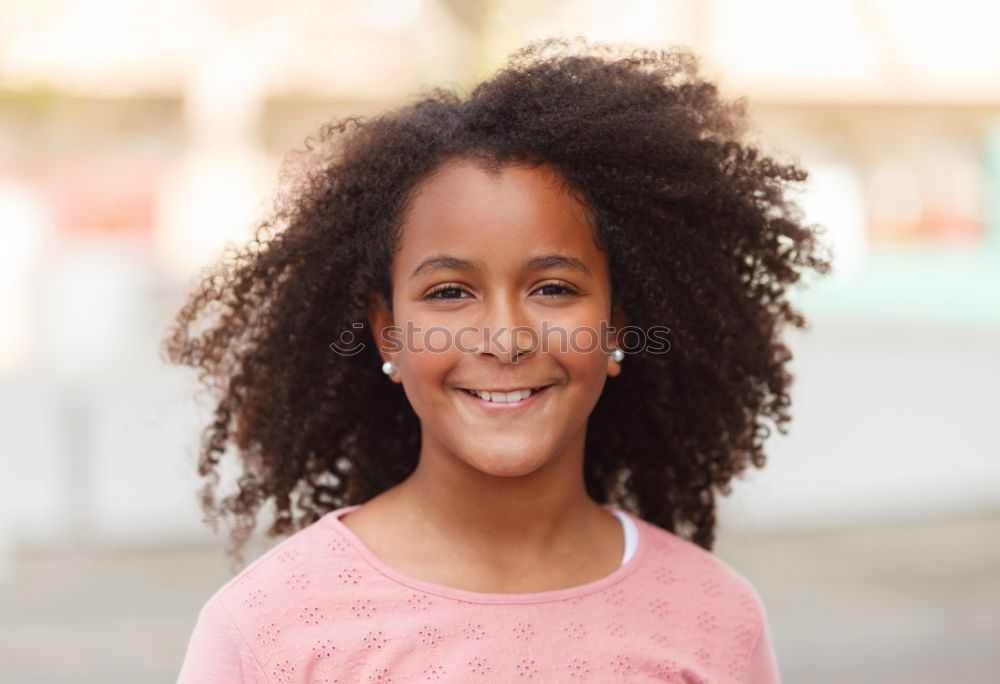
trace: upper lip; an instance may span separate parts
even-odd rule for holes
[[[516,386],[506,389],[493,389],[479,388],[463,387],[460,389],[465,389],[473,391],[486,392],[511,392],[519,390],[528,389],[543,388],[548,386],[548,384],[539,384],[537,385],[524,385]]]

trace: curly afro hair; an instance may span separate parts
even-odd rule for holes
[[[204,518],[216,531],[219,515],[233,514],[229,553],[238,563],[261,505],[273,499],[275,519],[266,533],[271,538],[303,528],[334,508],[363,502],[405,479],[416,467],[420,445],[420,423],[399,385],[385,380],[374,339],[365,327],[364,348],[355,357],[332,352],[329,345],[366,318],[367,295],[378,292],[391,303],[390,263],[400,235],[401,217],[419,181],[450,158],[474,157],[495,167],[514,160],[548,164],[585,200],[611,271],[611,287],[632,326],[668,326],[673,337],[669,354],[633,352],[616,381],[607,384],[588,421],[584,473],[587,492],[598,503],[614,503],[710,551],[715,539],[715,495],[731,493],[730,481],[750,466],[764,467],[768,420],[787,432],[791,353],[779,338],[785,323],[804,328],[805,320],[786,298],[786,288],[810,269],[825,274],[831,265],[817,227],[803,225],[801,211],[785,196],[786,185],[808,177],[795,163],[780,164],[744,142],[746,99],[724,100],[715,85],[698,75],[698,59],[681,46],[663,50],[553,38],[533,41],[510,55],[503,67],[465,96],[438,86],[399,108],[371,117],[355,116],[329,121],[285,159],[280,193],[246,245],[229,250],[201,275],[162,343],[169,361],[199,368],[198,379],[219,398],[202,436],[199,460]],[[217,501],[220,461],[232,440],[241,466],[236,491]]]

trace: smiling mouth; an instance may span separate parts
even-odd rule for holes
[[[466,388],[458,388],[459,390],[468,394],[473,397],[492,404],[516,405],[536,395],[552,386],[546,385],[533,388],[508,392],[490,392],[474,390]]]

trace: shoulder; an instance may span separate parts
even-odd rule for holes
[[[637,519],[648,544],[645,576],[655,585],[683,587],[690,601],[705,610],[743,618],[754,629],[758,629],[765,619],[764,608],[760,594],[752,582],[740,572],[715,554],[680,536],[645,520]]]
[[[251,682],[268,682],[263,666],[282,668],[281,662],[271,666],[271,655],[299,637],[301,625],[315,619],[315,613],[309,613],[310,588],[320,584],[315,568],[337,554],[340,548],[330,542],[336,535],[321,518],[276,544],[215,591],[204,603],[189,641],[178,682],[234,681]]]
[[[318,579],[317,572],[336,563],[336,558],[346,553],[346,546],[337,533],[330,527],[327,513],[312,523],[279,542],[258,557],[220,587],[210,599],[217,601],[237,619],[247,619],[265,606],[265,598],[283,594],[305,595],[315,590]]]
[[[759,592],[749,579],[725,561],[694,543],[647,521],[640,521],[647,545],[638,581],[648,614],[655,616],[657,625],[671,624],[674,646],[691,653],[696,664],[726,681],[778,682],[776,658],[769,636],[767,615]],[[654,639],[661,634],[662,628],[657,627]]]

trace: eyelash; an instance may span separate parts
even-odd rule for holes
[[[444,292],[452,290],[467,292],[462,286],[452,283],[446,283],[437,287],[425,295],[423,299],[427,300],[434,299],[460,299],[460,297],[439,297],[434,295],[440,292]],[[541,295],[547,297],[574,296],[579,294],[576,290],[567,286],[557,283],[544,283],[535,290],[550,287],[554,287],[565,291],[561,294]]]

